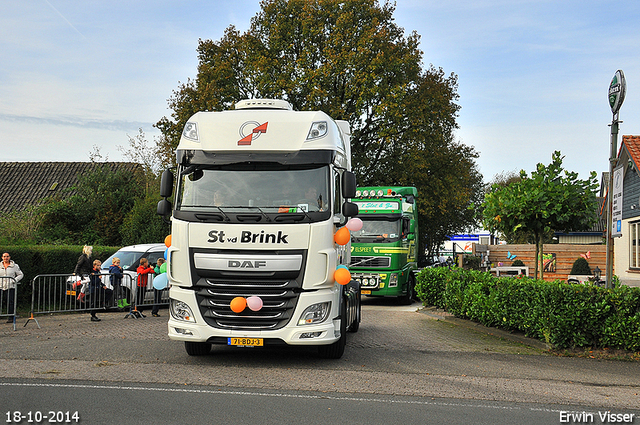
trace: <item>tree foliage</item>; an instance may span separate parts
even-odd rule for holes
[[[184,125],[189,117],[197,111],[218,111],[232,108],[235,102],[244,98],[281,98],[290,102],[296,110],[322,110],[334,118],[348,121],[351,127],[353,168],[361,185],[388,184],[413,185],[419,188],[418,208],[424,236],[420,239],[429,247],[439,246],[445,236],[473,224],[475,216],[468,208],[481,195],[481,178],[474,161],[478,154],[471,148],[455,142],[453,132],[457,127],[458,104],[457,77],[433,66],[423,70],[418,33],[407,35],[393,20],[394,6],[387,2],[381,5],[375,0],[353,0],[346,2],[331,0],[264,0],[258,13],[252,18],[250,28],[243,34],[230,25],[219,41],[201,40],[197,49],[199,62],[197,77],[180,85],[169,100],[171,118],[163,117],[156,125],[163,134],[162,149],[165,166],[171,163]]]
[[[162,242],[171,229],[155,212],[158,199],[159,176],[127,170],[114,170],[106,163],[96,163],[92,170],[78,177],[78,184],[70,190],[74,193],[67,197],[57,198],[50,198],[39,204],[0,217],[0,244],[27,244],[34,245],[49,244],[60,245],[64,244],[118,246],[139,243]]]
[[[50,243],[89,244],[96,244],[113,246],[121,243],[120,230],[125,217],[134,206],[136,198],[144,196],[144,176],[124,170],[113,171],[108,166],[97,163],[92,171],[78,177],[78,183],[72,196],[61,200],[52,200],[43,206],[42,240]]]
[[[535,236],[532,232],[520,228],[516,230],[503,229],[499,235],[502,240],[509,244],[536,244]],[[502,188],[512,183],[521,182],[520,172],[510,171],[512,172],[505,172],[495,175],[490,183],[487,184],[485,188],[485,195],[499,188]],[[554,230],[550,230],[544,233],[543,238],[543,243],[553,243]]]
[[[588,180],[579,180],[577,173],[567,171],[562,168],[563,157],[559,151],[555,151],[552,156],[552,162],[547,166],[539,163],[529,177],[523,169],[520,173],[520,181],[515,181],[505,186],[494,185],[491,192],[486,195],[483,205],[483,224],[486,229],[506,234],[520,231],[532,234],[536,245],[536,277],[538,273],[538,259],[542,262],[543,236],[550,231],[574,231],[587,230],[597,220],[597,203],[596,199],[597,181],[596,173],[592,172]],[[544,268],[540,267],[540,279]]]

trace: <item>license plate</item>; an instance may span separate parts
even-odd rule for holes
[[[361,294],[366,295],[371,295],[372,291],[370,290],[361,290]]]
[[[228,338],[228,345],[239,346],[263,346],[263,339],[261,338],[241,338],[231,337],[233,338]]]

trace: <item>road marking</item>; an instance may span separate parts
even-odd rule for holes
[[[386,398],[369,398],[340,396],[301,394],[271,393],[246,391],[228,390],[191,389],[187,388],[169,388],[134,386],[106,385],[72,384],[48,383],[22,383],[0,382],[0,387],[11,387],[9,386],[26,387],[62,388],[83,389],[106,389],[138,391],[142,390],[154,392],[181,393],[208,394],[218,394],[244,396],[267,397],[279,398],[278,397],[306,399],[359,402],[373,402],[378,403],[383,402],[391,404],[408,404],[429,406],[452,407],[462,407],[483,408],[505,410],[524,410],[553,413],[567,412],[567,410],[541,408],[531,407],[488,405],[489,404],[458,403],[435,401],[403,400],[398,400]]]

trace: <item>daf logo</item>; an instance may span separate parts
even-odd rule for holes
[[[239,133],[241,138],[238,142],[238,146],[246,146],[251,145],[252,141],[258,139],[261,134],[267,131],[268,122],[261,124],[255,121],[248,121],[243,123],[239,129]]]
[[[263,260],[258,260],[252,261],[246,260],[242,261],[234,260],[228,260],[228,266],[229,268],[252,269],[256,269],[267,266],[267,262]]]

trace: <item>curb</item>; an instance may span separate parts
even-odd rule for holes
[[[514,333],[496,328],[488,327],[476,322],[458,318],[451,314],[443,310],[440,310],[434,307],[421,307],[416,311],[437,320],[447,321],[456,325],[475,330],[486,334],[495,336],[523,344],[528,346],[546,351],[549,351],[549,348],[545,342],[519,334]]]

